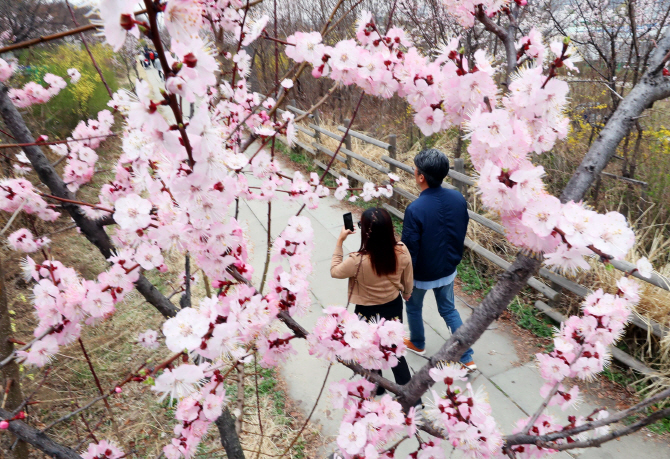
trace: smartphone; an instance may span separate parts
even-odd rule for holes
[[[352,213],[350,212],[343,215],[344,225],[345,229],[352,231],[354,231],[354,227]]]

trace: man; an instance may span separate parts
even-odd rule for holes
[[[410,332],[410,339],[405,339],[405,343],[410,350],[420,355],[425,354],[425,340],[422,313],[423,301],[427,290],[433,290],[437,303],[439,313],[453,334],[462,324],[460,314],[455,308],[453,284],[457,272],[456,268],[462,257],[466,232],[469,218],[466,201],[459,191],[447,189],[441,186],[449,170],[449,159],[437,149],[422,150],[414,159],[415,165],[415,180],[421,191],[419,198],[408,206],[405,213],[402,241],[408,248],[412,258],[414,273],[414,290],[406,303],[406,307]],[[476,366],[472,358],[473,350],[468,348],[459,361],[469,370],[475,370]]]

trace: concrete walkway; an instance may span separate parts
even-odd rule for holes
[[[474,346],[475,359],[480,369],[471,376],[473,387],[483,386],[487,391],[495,418],[505,433],[511,433],[514,423],[519,419],[532,415],[542,400],[538,392],[543,382],[534,364],[519,365],[512,337],[492,326]],[[332,279],[329,272],[331,255],[342,225],[342,214],[346,212],[334,198],[326,198],[316,210],[305,209],[302,214],[310,218],[315,234],[311,291],[313,302],[312,311],[298,321],[310,330],[321,315],[322,307],[345,304],[347,285],[345,280]],[[309,355],[306,344],[303,340],[292,341],[299,354],[282,366],[281,373],[288,385],[289,395],[306,415],[312,410],[328,369],[328,363]],[[670,450],[666,443],[652,438],[646,431],[610,442],[600,448],[586,450],[579,456],[589,459],[600,459],[640,457],[651,459],[669,458]],[[246,223],[253,250],[254,279],[257,286],[260,282],[266,250],[267,204],[256,201],[240,203],[239,216],[241,221]],[[333,365],[330,369],[325,389],[311,420],[320,424],[322,434],[329,443],[323,453],[334,451],[341,413],[331,407],[327,386],[330,382],[352,378],[352,371],[341,365]],[[427,355],[436,352],[450,334],[447,327],[437,312],[434,296],[428,293],[424,310],[424,321],[426,325]],[[298,203],[273,204],[272,221],[272,234],[275,238],[299,208]],[[568,414],[588,414],[600,404],[586,401],[573,413],[554,411],[558,418],[566,423]],[[409,352],[407,359],[413,372],[419,369],[426,361],[421,357]],[[397,457],[402,458],[416,447],[416,440],[407,440],[398,450]],[[345,251],[355,251],[360,243],[359,235],[352,235],[345,243]],[[464,320],[470,315],[470,309],[458,299],[457,306]],[[554,457],[567,458],[576,456],[574,452],[564,452]],[[249,176],[250,185],[256,185],[257,180]],[[391,370],[383,372],[386,377],[392,378]],[[430,403],[430,396],[424,396],[424,403]],[[456,451],[451,456],[460,457]]]

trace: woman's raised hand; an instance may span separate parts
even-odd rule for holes
[[[339,241],[343,241],[350,235],[355,233],[355,229],[354,231],[347,229],[343,226],[339,236],[338,239]]]

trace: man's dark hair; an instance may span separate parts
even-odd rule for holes
[[[422,151],[415,156],[414,162],[419,174],[424,176],[429,187],[432,188],[440,187],[444,179],[448,175],[449,169],[449,161],[445,154],[435,149],[428,149]]]

